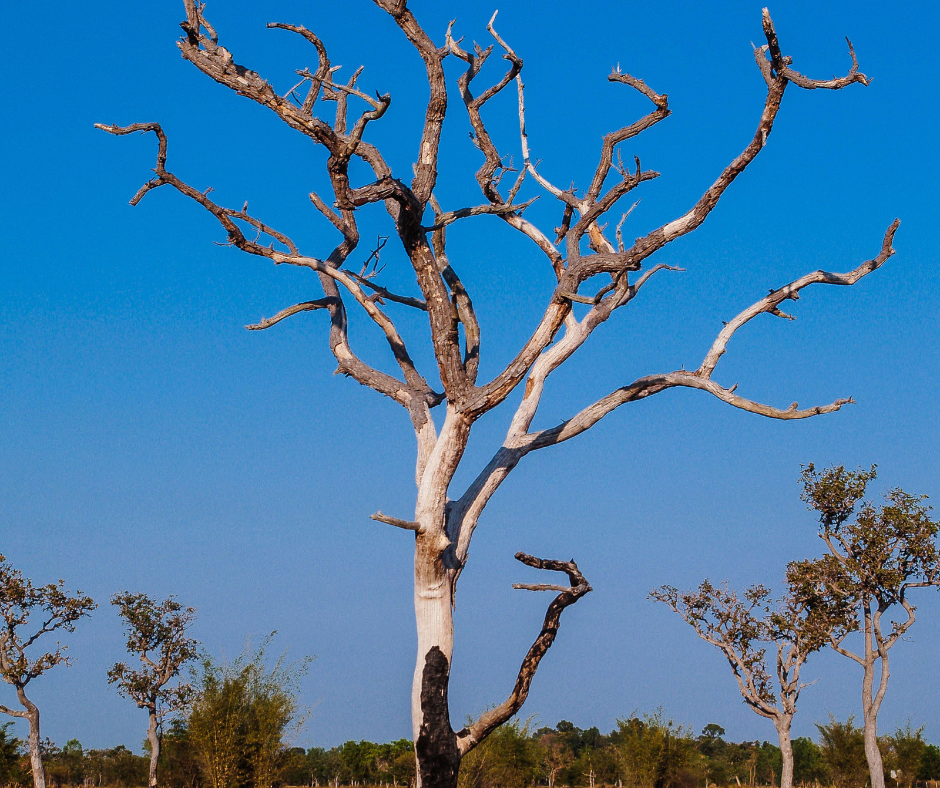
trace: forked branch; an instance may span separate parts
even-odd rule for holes
[[[533,591],[548,590],[560,592],[550,604],[545,616],[541,631],[522,662],[512,693],[502,704],[487,712],[457,734],[457,743],[462,757],[481,742],[495,729],[511,718],[523,705],[527,697],[531,682],[543,657],[554,641],[558,631],[563,610],[591,591],[591,587],[578,568],[574,560],[562,561],[542,559],[520,552],[514,556],[517,560],[533,568],[566,573],[570,583],[569,587],[550,584],[513,584],[513,588]]]

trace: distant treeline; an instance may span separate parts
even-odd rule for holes
[[[564,720],[552,728],[535,728],[517,721],[501,727],[466,759],[460,771],[460,788],[497,788],[622,786],[626,788],[702,788],[706,786],[777,786],[780,780],[781,758],[779,747],[767,742],[729,742],[719,724],[708,724],[699,735],[658,713],[621,719],[615,729],[605,736],[595,727],[583,730]],[[382,744],[354,740],[330,749],[289,747],[282,742],[264,774],[252,772],[251,740],[244,740],[236,767],[222,776],[196,744],[185,720],[176,720],[164,734],[161,761],[161,784],[167,788],[268,788],[272,778],[275,786],[378,785],[409,786],[414,782],[415,764],[412,742],[405,740]],[[795,785],[863,788],[869,782],[862,731],[851,718],[844,723],[833,719],[817,725],[820,740],[794,739]],[[51,786],[112,786],[116,788],[136,788],[147,784],[149,756],[134,754],[124,746],[103,750],[86,750],[74,739],[61,748],[45,742],[46,779]],[[921,730],[908,726],[880,739],[888,784],[893,788],[910,788],[940,780],[940,747],[925,742]],[[6,727],[0,729],[0,784],[27,786],[30,782],[29,764],[22,745]]]

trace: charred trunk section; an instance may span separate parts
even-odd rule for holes
[[[426,654],[421,686],[420,699],[422,722],[415,745],[420,788],[452,788],[456,785],[461,760],[455,733],[450,723],[448,692],[450,665],[448,659],[439,647],[434,646]]]

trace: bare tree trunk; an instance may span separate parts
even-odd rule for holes
[[[864,728],[864,742],[866,759],[869,767],[871,788],[885,788],[884,771],[882,759],[877,739],[877,716],[886,687],[888,676],[887,651],[881,654],[873,647],[872,638],[873,634],[877,634],[880,641],[880,632],[876,633],[877,621],[873,621],[871,610],[866,606],[864,610],[865,658],[863,665],[864,671],[862,701]],[[874,693],[875,673],[875,664],[881,656],[879,688],[877,694]]]
[[[149,776],[148,784],[149,788],[157,788],[158,782],[158,763],[160,755],[161,745],[161,738],[158,732],[158,721],[155,707],[148,708],[149,718],[149,724],[147,737],[150,745],[150,753]]]
[[[414,596],[418,646],[412,693],[412,716],[417,768],[417,788],[455,788],[461,757],[450,720],[448,690],[453,648],[453,592],[456,579],[454,551],[448,535],[447,490],[466,444],[471,424],[450,406],[440,435],[420,471],[415,517],[418,528],[415,545]]]
[[[26,717],[29,723],[28,748],[34,788],[46,788],[45,776],[41,753],[40,716],[39,710],[27,697],[22,687],[17,687],[17,695],[20,702],[26,710]]]
[[[780,783],[780,788],[792,788],[793,782],[794,762],[791,738],[791,731],[792,715],[784,715],[775,719],[775,725],[778,735],[782,761],[782,767]]]
[[[453,625],[451,601],[452,582],[443,568],[441,558],[433,556],[437,546],[421,544],[435,538],[429,535],[418,535],[415,559],[415,606],[418,640],[418,649],[412,694],[412,716],[417,766],[418,788],[454,788],[461,761],[456,736],[450,722],[448,696],[449,677],[453,650]]]
[[[883,763],[877,739],[877,719],[878,707],[873,698],[873,691],[875,667],[875,659],[869,659],[864,666],[863,695],[864,741],[866,759],[869,767],[871,788],[885,788]],[[886,666],[882,665],[882,671],[887,670]]]

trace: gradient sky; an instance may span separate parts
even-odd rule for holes
[[[106,667],[123,656],[120,626],[106,598],[122,588],[172,595],[200,610],[193,634],[217,657],[277,629],[274,647],[316,656],[303,690],[314,715],[298,743],[331,746],[352,738],[386,740],[410,735],[409,698],[414,646],[411,537],[367,518],[376,509],[407,517],[413,502],[413,438],[403,410],[333,372],[322,313],[303,315],[261,333],[242,326],[319,292],[306,272],[281,270],[218,244],[223,234],[207,213],[168,188],[149,194],[137,209],[126,204],[155,163],[152,137],[114,138],[92,129],[93,122],[161,121],[169,136],[169,170],[235,208],[247,199],[256,213],[317,255],[328,254],[337,234],[307,203],[306,193],[325,188],[324,154],[268,112],[218,86],[181,59],[175,45],[183,3],[88,4],[53,1],[27,17],[23,5],[3,4],[0,220],[4,230],[0,264],[0,551],[38,583],[60,578],[96,597],[101,607],[67,639],[76,664],[35,682],[46,736],[92,746],[140,745],[146,719],[105,684]],[[846,34],[874,84],[838,92],[789,90],[769,144],[699,231],[669,246],[658,259],[688,270],[656,279],[555,379],[538,421],[547,426],[639,375],[698,365],[722,323],[768,291],[817,267],[844,272],[878,253],[885,228],[898,215],[897,256],[854,288],[810,288],[793,307],[795,323],[762,316],[736,335],[715,379],[775,405],[824,403],[851,394],[859,403],[832,416],[785,424],[737,411],[700,392],[670,392],[621,409],[579,440],[528,457],[492,501],[481,523],[458,594],[452,700],[454,724],[504,698],[550,600],[509,587],[533,575],[511,559],[516,551],[578,560],[595,591],[564,615],[562,631],[536,678],[523,715],[610,730],[617,717],[662,707],[696,729],[717,721],[736,739],[773,739],[773,728],[743,706],[724,660],[669,611],[646,600],[649,590],[665,582],[688,588],[703,579],[778,584],[787,561],[821,553],[814,520],[797,497],[800,463],[880,465],[875,495],[890,486],[940,496],[938,441],[938,92],[928,61],[940,19],[936,3],[799,2],[771,7],[783,49],[804,73],[823,78],[847,70]],[[673,116],[623,149],[663,175],[638,191],[643,200],[624,230],[630,239],[684,212],[752,137],[765,91],[750,48],[761,39],[760,3],[572,3],[544,0],[501,5],[497,27],[524,60],[530,143],[544,173],[560,185],[587,185],[604,133],[648,112],[646,101],[605,79],[615,63],[669,96]],[[427,93],[420,61],[388,18],[369,2],[217,1],[207,9],[224,45],[285,92],[316,55],[295,35],[264,29],[267,21],[302,23],[320,33],[342,75],[365,63],[361,87],[393,94],[391,110],[368,130],[401,177],[408,179]],[[484,321],[483,380],[511,356],[544,306],[552,285],[544,261],[496,220],[481,216],[450,233],[451,252]],[[922,592],[919,622],[892,653],[892,677],[881,718],[884,732],[910,719],[940,742],[936,655],[940,647],[940,605],[935,592]],[[794,734],[814,734],[813,721],[860,712],[860,670],[841,657],[824,653],[811,661]],[[452,111],[442,150],[440,198],[447,209],[481,202],[472,172],[480,165],[454,85],[460,65],[449,61]],[[439,43],[452,16],[457,34],[486,43],[490,4],[421,2],[412,8]],[[455,487],[462,488],[500,443],[509,415],[501,410],[480,421]],[[502,152],[519,154],[514,99],[509,90],[485,114]],[[381,345],[354,312],[353,339],[368,359],[389,366]],[[386,281],[414,292],[402,253],[388,245]],[[362,259],[369,239],[389,228],[381,208],[364,212]],[[544,196],[529,214],[550,229],[560,209]],[[394,310],[413,346],[423,335],[418,320]]]

